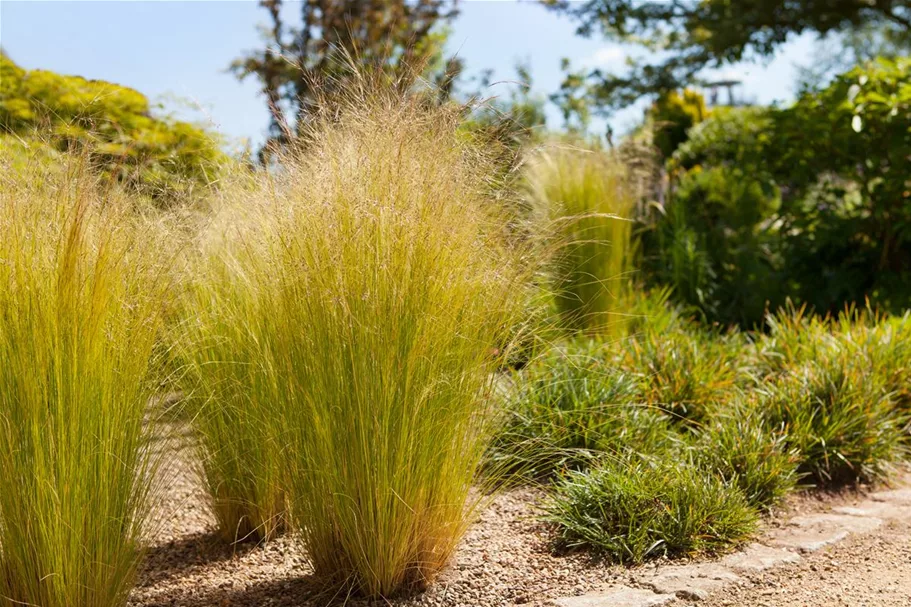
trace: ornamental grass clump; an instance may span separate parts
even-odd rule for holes
[[[615,367],[610,360],[582,345],[572,344],[564,350],[557,349],[535,361],[515,376],[516,385],[506,401],[505,416],[488,453],[486,466],[496,478],[545,479],[564,471],[585,469],[608,454],[635,452],[664,453],[681,446],[682,442],[671,425],[669,417],[656,408],[642,402],[636,377]]]
[[[602,465],[587,472],[571,472],[562,481],[545,507],[545,520],[555,525],[558,547],[569,550],[580,548],[590,549],[616,562],[637,564],[649,559],[665,556],[686,556],[724,551],[747,540],[757,529],[758,515],[739,488],[694,465],[685,458],[651,460],[647,458],[607,458]]]
[[[627,168],[618,155],[599,150],[590,150],[565,146],[552,146],[533,156],[527,168],[528,195],[534,222],[554,252],[551,273],[556,306],[564,326],[571,330],[614,337],[623,337],[630,318],[627,309],[631,286],[633,251],[632,225],[637,193]]]
[[[235,342],[242,351],[228,363],[232,369],[208,373],[221,354],[208,355],[198,366],[202,383],[219,383],[234,399],[228,402],[213,391],[210,406],[240,413],[234,430],[239,439],[271,441],[263,446],[267,464],[276,456],[281,474],[275,481],[287,505],[287,519],[300,539],[319,578],[342,591],[381,597],[426,586],[445,566],[463,534],[478,496],[472,489],[490,431],[493,372],[509,354],[506,336],[513,331],[525,296],[518,250],[511,245],[492,175],[492,160],[460,135],[458,108],[434,108],[392,93],[369,89],[350,92],[329,110],[314,113],[297,153],[289,154],[259,192],[245,193],[224,222],[222,259],[229,259],[224,274],[214,273],[206,290],[232,284],[211,301],[202,322],[211,341]],[[238,473],[256,478],[258,458]]]
[[[740,375],[736,353],[737,341],[693,328],[692,330],[672,330],[664,333],[648,330],[625,343],[622,366],[637,375],[644,402],[665,411],[681,423],[697,425],[706,421],[734,389]]]
[[[757,406],[769,428],[784,435],[787,447],[799,452],[800,472],[819,485],[836,485],[850,482],[875,480],[886,476],[892,464],[906,457],[907,451],[902,442],[902,418],[882,384],[882,380],[870,372],[851,350],[832,350],[817,360],[796,366],[760,390]]]
[[[768,509],[776,505],[795,489],[800,478],[798,473],[799,453],[794,449],[787,446],[787,437],[768,428],[763,422],[762,415],[754,408],[756,404],[740,396],[741,401],[735,401],[714,417],[710,423],[698,430],[693,445],[694,461],[704,469],[717,475],[726,482],[740,488],[752,506],[762,509]]]
[[[4,163],[0,180],[0,451],[0,596],[3,603],[49,607],[108,607],[125,604],[135,576],[149,503],[154,458],[148,444],[151,428],[146,408],[154,385],[152,355],[160,327],[166,283],[154,229],[135,214],[129,201],[110,189],[102,193],[81,159],[63,158],[63,169],[31,164],[14,172]]]
[[[208,491],[208,505],[217,522],[220,535],[228,542],[269,540],[284,529],[286,506],[281,482],[278,439],[269,432],[268,417],[283,414],[273,398],[271,370],[268,354],[262,341],[268,327],[264,325],[271,310],[267,309],[273,285],[264,247],[255,235],[259,225],[265,227],[265,218],[257,214],[256,204],[244,205],[244,199],[266,190],[267,185],[257,177],[235,182],[219,194],[219,212],[199,234],[196,253],[188,267],[190,271],[181,308],[181,321],[171,335],[184,371],[180,379],[185,395],[183,408],[198,437],[198,460],[201,476]],[[243,230],[243,242],[238,242],[238,231]]]

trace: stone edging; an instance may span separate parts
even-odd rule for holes
[[[631,571],[630,586],[611,586],[597,592],[579,596],[557,598],[548,603],[553,607],[654,607],[667,604],[678,598],[692,601],[701,600],[726,587],[744,580],[744,576],[761,572],[784,564],[800,562],[802,554],[810,553],[843,540],[851,535],[870,533],[890,520],[911,518],[911,487],[872,493],[866,501],[854,507],[836,507],[825,513],[794,517],[784,527],[773,531],[759,541],[716,562],[662,566],[645,572]]]

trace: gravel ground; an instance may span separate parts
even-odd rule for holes
[[[224,544],[214,532],[214,521],[206,510],[203,492],[189,462],[189,449],[177,449],[163,473],[166,490],[160,507],[161,521],[152,537],[152,545],[130,603],[131,607],[176,606],[188,607],[321,606],[334,601],[317,592],[307,561],[287,536],[264,546]],[[592,591],[611,583],[621,583],[630,578],[630,569],[597,562],[582,554],[560,556],[551,553],[547,529],[534,519],[536,501],[542,494],[525,488],[498,496],[481,512],[478,522],[470,529],[451,566],[426,593],[385,603],[396,607],[546,605],[549,599]],[[801,563],[755,577],[747,587],[733,589],[704,603],[705,607],[806,605],[812,607],[911,605],[911,521],[903,521],[870,535],[846,541],[829,550],[809,556]],[[860,495],[852,492],[834,495],[807,495],[791,499],[786,508],[765,523],[773,528],[792,515],[823,510],[835,504],[852,504]],[[349,605],[364,606],[368,602],[351,599]]]
[[[152,539],[152,545],[130,603],[132,607],[174,606],[325,606],[332,598],[317,593],[307,562],[290,538],[284,537],[263,546],[244,544],[229,547],[214,533],[214,521],[206,510],[203,491],[189,464],[189,450],[179,451],[163,472],[167,490],[159,509],[163,514]],[[470,529],[452,565],[425,594],[395,600],[396,607],[439,606],[499,606],[542,603],[547,598],[587,592],[624,575],[624,569],[593,561],[584,555],[553,556],[545,527],[535,520],[535,503],[541,492],[525,489],[499,495],[480,513],[478,522]],[[351,600],[348,604],[367,605],[363,600]]]
[[[750,586],[729,589],[699,604],[708,607],[907,607],[911,604],[911,520],[892,522],[871,534],[852,537],[824,550],[806,557],[801,563],[781,567],[754,578]]]

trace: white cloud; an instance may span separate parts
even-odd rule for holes
[[[620,66],[624,61],[627,55],[626,51],[621,46],[607,46],[599,49],[582,61],[582,66],[588,68],[603,68]]]

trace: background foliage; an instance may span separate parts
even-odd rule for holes
[[[651,218],[645,264],[653,280],[674,285],[678,299],[697,307],[710,319],[749,325],[761,322],[766,307],[774,309],[788,298],[809,304],[819,312],[836,311],[851,302],[861,303],[868,297],[886,309],[901,309],[909,304],[908,274],[911,269],[911,161],[911,58],[881,59],[853,68],[822,89],[805,91],[793,106],[782,108],[727,108],[715,110],[708,119],[695,127],[666,164],[671,180],[670,202]]]
[[[171,119],[153,116],[148,99],[138,91],[104,81],[61,75],[45,70],[24,70],[0,52],[0,130],[14,147],[13,138],[30,147],[48,146],[57,150],[83,149],[90,154],[91,162],[116,180],[161,202],[165,202],[214,181],[225,158],[213,136],[197,126]]]

